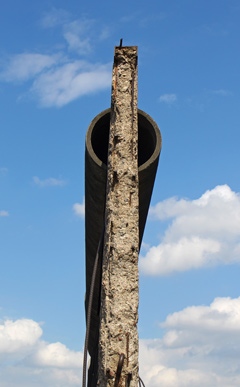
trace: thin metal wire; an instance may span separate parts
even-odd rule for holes
[[[145,387],[145,385],[141,378],[139,376],[139,387]]]
[[[125,356],[122,352],[119,357],[118,365],[117,367],[115,380],[114,387],[118,387],[119,385],[120,380],[121,378],[121,374],[124,362]]]

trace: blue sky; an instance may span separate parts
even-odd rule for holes
[[[82,354],[85,330],[84,301],[84,146],[86,130],[94,116],[110,106],[111,74],[114,48],[122,37],[124,45],[137,45],[139,54],[139,107],[152,116],[162,130],[163,146],[139,263],[140,281],[139,335],[140,339],[140,374],[147,387],[240,386],[239,354],[240,340],[240,187],[239,172],[240,84],[239,71],[240,5],[237,0],[123,1],[119,4],[113,2],[44,0],[40,2],[9,0],[1,5],[0,22],[0,236],[1,277],[0,286],[0,375],[2,387],[22,386],[73,387],[81,385]]]

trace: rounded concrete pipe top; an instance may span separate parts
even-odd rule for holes
[[[160,131],[154,120],[142,110],[138,109],[138,160],[139,172],[156,161],[160,154],[162,142]],[[90,156],[99,167],[105,168],[107,167],[108,147],[111,109],[106,109],[96,116],[92,121],[88,129],[86,137],[86,147]]]

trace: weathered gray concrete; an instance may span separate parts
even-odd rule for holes
[[[115,51],[112,82],[112,103],[109,142],[105,226],[105,235],[103,259],[100,332],[99,351],[99,386],[104,387],[115,387],[116,374],[120,355],[124,354],[124,360],[118,387],[125,387],[127,378],[130,380],[131,373],[131,387],[138,387],[138,333],[137,329],[138,315],[138,263],[139,241],[139,203],[138,180],[138,142],[137,87],[137,47],[116,47]]]

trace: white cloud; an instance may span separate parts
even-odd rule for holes
[[[75,62],[65,64],[57,68],[55,68],[45,72],[35,79],[31,91],[36,95],[42,106],[47,107],[54,106],[61,107],[79,97],[105,89],[106,87],[110,87],[111,79],[110,65],[94,65],[81,61],[73,61]]]
[[[0,80],[9,82],[20,81],[26,81],[33,78],[33,82],[30,90],[31,94],[39,100],[41,106],[46,107],[56,106],[61,107],[82,96],[103,90],[111,85],[111,68],[110,64],[92,64],[82,60],[68,60],[60,55],[52,56],[37,54],[20,54],[12,58],[9,64],[6,68],[0,75]],[[75,44],[82,45],[82,49],[86,49],[85,42],[72,41],[72,45]]]
[[[177,99],[177,98],[176,94],[164,94],[159,97],[159,101],[167,104],[171,104],[175,102]]]
[[[5,210],[0,210],[0,217],[8,217],[9,216],[9,212]]]
[[[192,306],[168,316],[161,326],[165,329],[165,333],[162,339],[144,340],[140,340],[140,374],[145,384],[154,387],[162,386],[165,387],[199,387],[204,385],[206,387],[219,386],[224,387],[228,386],[237,387],[240,382],[239,361],[240,349],[240,298],[233,299],[229,298],[217,298],[208,306]]]
[[[43,333],[42,329],[38,323],[29,319],[21,319],[16,321],[8,320],[3,322],[0,326],[0,354],[1,364],[0,371],[1,387],[8,387],[12,386],[29,387],[33,385],[39,387],[45,386],[46,387],[54,386],[63,387],[76,387],[80,385],[81,381],[82,353],[71,350],[61,343],[48,343],[40,339]]]
[[[214,259],[216,255],[220,250],[220,243],[210,239],[203,239],[196,237],[190,238],[180,238],[177,242],[163,243],[156,247],[151,247],[144,259],[141,259],[140,266],[143,272],[149,275],[166,275],[176,271],[184,271],[192,269],[196,269],[211,263]]]
[[[91,48],[89,32],[91,27],[92,27],[93,21],[89,19],[85,19],[81,20],[76,20],[72,22],[68,23],[64,25],[63,34],[64,37],[67,43],[70,50],[75,51],[80,54],[86,55],[87,54],[91,51]]]
[[[45,15],[41,22],[41,26],[45,28],[51,28],[60,26],[64,44],[56,46],[61,48],[54,54],[50,55],[43,53],[21,53],[17,55],[13,55],[4,65],[0,73],[0,80],[4,82],[25,82],[30,81],[29,92],[24,94],[37,99],[42,107],[50,107],[52,106],[61,107],[82,96],[101,91],[107,88],[110,88],[112,67],[111,64],[91,63],[87,60],[83,60],[89,53],[93,51],[94,41],[100,41],[106,38],[106,28],[100,29],[92,19],[81,19],[71,20],[71,16],[64,10],[53,9],[49,14]],[[97,26],[98,31],[93,29],[93,25]]]
[[[165,275],[173,272],[194,269],[211,265],[226,264],[231,264],[236,262],[240,262],[240,195],[232,191],[226,184],[207,191],[198,199],[194,200],[171,198],[159,203],[150,209],[150,217],[161,220],[171,219],[170,224],[166,230],[161,242],[158,246],[151,247],[144,257],[140,258],[140,267],[143,273],[153,275]]]
[[[90,34],[91,36],[93,30],[94,20],[85,18],[80,19],[72,20],[71,15],[66,10],[54,8],[44,16],[39,24],[44,28],[53,28],[59,26],[61,27],[63,36],[67,44],[70,51],[74,51],[78,53],[83,55],[87,54],[91,51],[92,47],[90,39]]]
[[[0,327],[0,354],[5,353],[12,353],[24,350],[28,347],[33,347],[42,334],[42,330],[38,323],[32,320],[26,319],[21,319],[14,321],[10,320],[6,320]]]
[[[228,386],[237,387],[240,383],[239,357],[240,353],[240,298],[223,297],[214,299],[210,305],[191,306],[167,316],[165,320],[160,325],[164,332],[163,337],[159,339],[140,340],[140,375],[146,386],[157,387],[210,387],[215,386],[224,387]],[[8,387],[16,385],[20,387],[42,386],[75,387],[81,385],[81,373],[83,356],[82,352],[73,351],[60,342],[54,343],[48,343],[42,340],[43,330],[37,322],[29,319],[7,320],[0,324],[0,351],[1,365],[0,370],[1,386]]]
[[[33,181],[37,186],[41,187],[54,186],[62,186],[66,185],[66,181],[62,179],[58,178],[49,178],[42,180],[39,177],[35,176],[33,177]]]
[[[46,69],[52,67],[56,64],[58,60],[58,56],[33,53],[22,53],[24,54],[13,55],[9,60],[5,67],[7,67],[0,74],[0,80],[10,82],[21,81],[26,81],[32,78]]]
[[[80,203],[75,203],[73,206],[73,210],[76,215],[82,218],[84,218],[85,214],[85,201],[84,199],[82,204]]]
[[[187,330],[191,325],[191,332],[196,331],[200,331],[200,337],[202,333],[211,335],[216,333],[218,335],[224,332],[231,334],[240,333],[240,298],[231,299],[229,296],[225,298],[217,298],[208,306],[194,306],[188,307],[179,312],[176,312],[168,316],[166,320],[162,325],[162,327],[176,329],[182,332],[175,335],[174,340],[171,340],[171,345],[177,345],[180,343],[179,338],[182,337],[183,332]],[[190,339],[186,336],[184,342],[186,345],[186,340]],[[224,339],[223,338],[221,340],[223,345]]]
[[[74,351],[69,350],[63,343],[58,342],[50,344],[43,343],[40,345],[38,350],[35,354],[33,358],[33,362],[38,365],[43,366],[63,368],[78,368],[82,363],[82,354]]]

